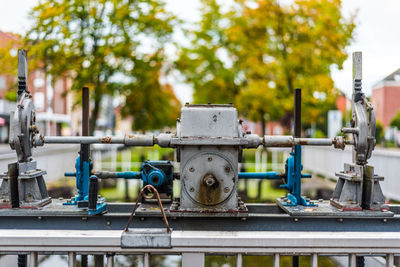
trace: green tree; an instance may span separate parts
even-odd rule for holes
[[[393,119],[391,120],[390,125],[392,127],[397,127],[397,129],[400,129],[400,112],[399,110]]]
[[[224,13],[216,0],[202,0],[202,19],[194,30],[188,31],[188,35],[192,42],[190,47],[182,48],[176,66],[183,74],[188,82],[192,83],[195,91],[194,98],[195,102],[228,102],[235,101],[240,112],[253,121],[275,120],[280,119],[289,124],[293,108],[293,90],[298,87],[303,88],[303,111],[308,116],[303,116],[304,124],[326,121],[324,114],[334,106],[337,92],[329,75],[332,66],[342,67],[343,61],[348,57],[345,49],[351,41],[354,28],[354,17],[346,18],[340,12],[341,0],[297,0],[289,4],[281,4],[275,0],[260,0],[256,1],[236,0]]]
[[[179,22],[174,16],[166,11],[163,2],[158,0],[141,0],[137,1],[127,0],[43,0],[30,12],[35,24],[29,31],[26,39],[30,55],[37,66],[42,68],[55,79],[61,76],[70,78],[72,82],[71,90],[78,91],[84,86],[88,86],[92,91],[92,104],[90,131],[94,131],[101,106],[101,99],[104,94],[118,94],[124,96],[129,103],[123,107],[125,115],[133,115],[135,121],[133,125],[134,129],[151,129],[173,124],[171,117],[175,117],[177,103],[171,90],[165,90],[165,85],[161,85],[159,79],[164,70],[162,66],[166,58],[163,52],[166,42],[170,39],[174,25]],[[146,83],[146,93],[141,95],[145,98],[146,105],[142,105],[138,100],[134,100],[134,96],[144,90],[142,83]],[[160,98],[166,98],[161,109],[158,105]],[[157,116],[156,123],[149,119],[153,114]],[[145,113],[147,120],[141,118]],[[154,71],[154,65],[159,67]],[[135,105],[141,105],[140,109]]]

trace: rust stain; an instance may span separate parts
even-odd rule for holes
[[[220,184],[217,178],[216,177],[216,182],[211,186],[207,186],[207,184],[201,179],[199,183],[197,198],[199,202],[205,205],[215,205],[221,202],[222,200],[222,192]],[[212,173],[208,174],[211,175],[215,177]]]
[[[103,143],[111,143],[112,141],[111,137],[107,137],[109,136],[105,137],[104,137],[100,139],[100,142]]]

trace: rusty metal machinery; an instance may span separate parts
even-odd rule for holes
[[[81,144],[81,154],[77,161],[76,172],[69,175],[76,177],[79,194],[66,205],[75,205],[92,215],[106,212],[106,205],[103,198],[97,199],[97,179],[117,178],[134,179],[143,179],[143,185],[152,185],[171,202],[172,198],[172,179],[180,179],[181,189],[180,197],[168,205],[168,214],[175,216],[198,216],[204,214],[213,214],[217,216],[246,216],[248,208],[238,197],[238,179],[286,179],[285,187],[289,194],[277,200],[277,205],[290,215],[307,215],[329,216],[333,214],[351,216],[351,210],[358,216],[365,211],[376,212],[374,216],[393,216],[387,211],[379,184],[383,178],[373,174],[373,167],[366,164],[375,146],[375,118],[372,107],[361,91],[361,54],[354,53],[355,69],[353,104],[353,115],[351,127],[342,129],[344,133],[351,134],[352,138],[348,139],[343,136],[332,138],[301,138],[300,133],[300,109],[294,114],[298,120],[293,136],[261,136],[244,132],[238,120],[238,112],[233,105],[185,105],[181,111],[181,116],[177,123],[176,133],[163,133],[156,135],[126,135],[122,137],[64,136],[42,136],[35,125],[35,111],[29,92],[26,87],[26,52],[20,49],[18,103],[11,122],[10,145],[17,153],[18,162],[10,167],[8,173],[4,174],[0,193],[5,207],[16,207],[10,203],[18,202],[20,207],[38,207],[50,203],[43,177],[45,172],[37,169],[32,157],[32,148],[45,145],[58,143]],[[345,171],[338,173],[338,183],[331,202],[323,203],[313,203],[301,196],[301,179],[310,176],[302,174],[301,155],[301,146],[332,146],[341,150],[347,145],[354,145],[354,163],[345,165]],[[170,147],[176,149],[177,160],[180,164],[180,172],[175,174],[170,162],[146,162],[141,172],[105,172],[101,170],[92,170],[89,146],[96,143],[109,144],[123,144],[127,146],[151,146]],[[238,168],[243,149],[256,148],[260,146],[269,147],[288,147],[293,149],[291,155],[287,160],[287,168],[283,173],[278,171],[262,173],[239,173]],[[143,214],[139,208],[136,213]],[[296,102],[299,108],[300,98]]]

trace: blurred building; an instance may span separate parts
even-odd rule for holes
[[[375,110],[377,120],[381,122],[385,128],[389,126],[391,121],[400,109],[400,68],[394,72],[386,77],[375,85],[373,89],[371,98],[371,102]]]
[[[36,110],[36,119],[39,130],[47,135],[62,135],[62,124],[70,125],[71,120],[70,112],[72,103],[71,97],[65,97],[66,93],[72,82],[65,78],[59,79],[54,83],[51,82],[51,76],[44,73],[44,71],[38,69],[36,70],[29,70],[28,77],[28,88],[31,92]],[[15,103],[7,101],[5,98],[7,90],[17,86],[17,81],[15,75],[0,73],[0,141],[7,141],[8,137],[9,121],[10,111],[14,109]],[[12,33],[0,31],[0,47],[7,47],[13,41],[18,41],[19,36]],[[16,55],[18,47],[12,47],[9,53]]]

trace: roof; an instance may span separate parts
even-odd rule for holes
[[[400,81],[400,68],[398,69],[383,79],[382,81]]]

